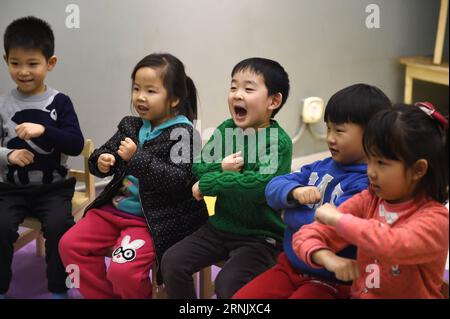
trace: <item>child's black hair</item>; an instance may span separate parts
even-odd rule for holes
[[[332,96],[328,102],[325,110],[324,121],[338,124],[347,123],[353,123],[365,127],[374,114],[375,114],[381,110],[391,106],[391,102],[387,96],[378,88],[367,84],[354,84],[339,91]]]
[[[197,90],[191,78],[186,75],[184,65],[179,59],[172,55],[167,53],[154,53],[143,58],[135,67],[132,73],[131,77],[134,82],[136,73],[140,68],[147,67],[162,70],[163,84],[168,93],[168,99],[179,99],[179,104],[173,109],[177,115],[184,115],[191,121],[197,120]]]
[[[35,49],[40,50],[48,61],[54,54],[54,46],[55,41],[53,32],[51,26],[46,22],[41,19],[31,16],[15,19],[6,29],[4,35],[4,46],[5,54],[7,58],[11,49],[19,48],[26,50]]]
[[[269,96],[279,93],[282,93],[282,101],[279,108],[275,109],[272,113],[271,117],[273,118],[280,110],[285,103],[289,95],[290,85],[288,74],[278,62],[264,58],[255,57],[253,58],[245,59],[237,64],[232,70],[231,77],[232,77],[237,73],[243,71],[248,70],[262,76],[268,91]]]
[[[402,104],[397,104],[389,109],[381,111],[370,121],[365,130],[363,140],[364,149],[368,157],[377,156],[404,162],[406,167],[411,167],[418,159],[425,159],[428,163],[428,170],[417,186],[416,194],[422,192],[443,204],[448,198],[449,167],[448,146],[448,129],[445,131],[435,119],[428,115],[417,106]]]

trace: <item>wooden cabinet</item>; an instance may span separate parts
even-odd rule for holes
[[[445,37],[445,29],[447,20],[449,0],[441,0],[440,12],[439,17],[436,40],[434,53],[434,57],[406,57],[400,58],[400,63],[406,66],[405,82],[404,101],[405,103],[409,104],[413,103],[413,83],[414,79],[440,84],[449,86],[449,70],[448,59],[443,62],[443,49]]]

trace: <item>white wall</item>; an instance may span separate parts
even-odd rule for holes
[[[138,60],[149,53],[167,51],[179,57],[196,83],[200,94],[202,129],[216,126],[229,116],[226,101],[232,67],[240,60],[253,56],[262,56],[278,60],[289,72],[292,88],[289,100],[276,118],[292,137],[299,124],[300,102],[303,97],[320,96],[327,100],[332,94],[345,86],[358,82],[366,82],[380,87],[394,101],[402,100],[404,68],[397,63],[398,56],[432,54],[440,1],[420,0],[129,0],[75,0],[71,1],[51,0],[0,0],[0,29],[2,33],[8,24],[15,18],[27,15],[35,15],[48,21],[53,27],[56,38],[56,53],[59,57],[59,63],[48,79],[48,84],[68,94],[74,102],[85,136],[92,138],[98,146],[112,135],[119,120],[130,111],[130,73]],[[325,143],[314,141],[307,132],[295,149],[295,155],[307,154],[326,149]],[[368,29],[365,25],[366,16],[365,7],[371,3],[379,5],[381,12],[381,29]],[[68,29],[65,25],[66,16],[65,7],[72,2],[80,7],[81,29]],[[0,94],[9,91],[13,86],[4,63],[0,68]],[[319,132],[325,130],[321,124],[316,127]]]

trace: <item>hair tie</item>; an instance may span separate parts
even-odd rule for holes
[[[448,120],[440,113],[436,110],[432,103],[428,102],[418,102],[414,105],[417,106],[430,117],[437,121],[444,130],[447,130],[449,126]]]

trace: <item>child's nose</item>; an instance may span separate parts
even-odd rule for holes
[[[243,96],[241,91],[236,91],[234,97],[235,99],[239,100],[243,99]]]
[[[367,170],[368,178],[369,176],[371,180],[375,180],[376,178],[376,173],[374,169],[369,166],[368,166]]]
[[[336,142],[334,135],[331,133],[327,133],[326,140],[328,144],[335,144]]]
[[[29,75],[30,72],[29,71],[27,68],[21,68],[19,71],[19,75],[24,76]]]

